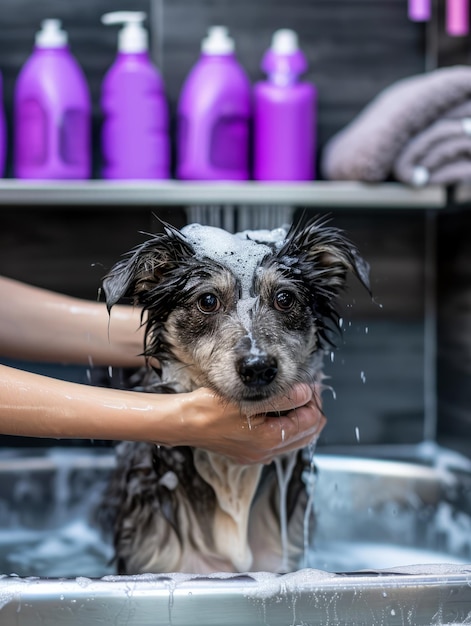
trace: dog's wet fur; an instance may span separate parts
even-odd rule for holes
[[[165,393],[190,391],[202,386],[210,388],[223,400],[239,404],[242,418],[247,412],[270,411],[272,397],[289,394],[295,382],[321,383],[323,354],[332,347],[332,331],[338,328],[337,297],[345,287],[347,275],[351,271],[369,291],[369,267],[343,232],[318,219],[286,231],[278,229],[274,238],[257,231],[236,237],[218,229],[193,225],[179,231],[168,225],[117,263],[106,277],[103,284],[108,308],[127,297],[142,308],[146,326],[144,353],[152,363],[158,360],[159,370],[153,370],[144,386],[145,390]],[[108,488],[104,505],[108,524],[113,533],[118,573],[127,574],[150,572],[278,571],[297,568],[304,551],[304,516],[307,497],[302,475],[304,464],[302,451],[296,453],[296,462],[288,486],[286,503],[288,546],[282,546],[280,523],[280,494],[273,464],[242,466],[225,457],[199,449],[126,442],[117,447],[117,466]]]

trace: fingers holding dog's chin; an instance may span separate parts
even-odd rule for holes
[[[269,407],[264,403],[265,412],[260,412],[260,403],[257,403],[257,410],[251,413],[238,405],[224,402],[216,394],[208,389],[200,389],[189,394],[186,399],[179,395],[179,404],[182,408],[178,441],[172,441],[172,445],[189,445],[198,446],[230,457],[242,464],[261,463],[269,463],[275,457],[287,452],[304,447],[318,437],[325,423],[325,419],[320,409],[316,392],[307,385],[297,385],[287,397],[272,400]],[[285,415],[278,414],[282,411],[288,411]],[[266,414],[268,408],[273,416]]]
[[[326,419],[322,412],[318,406],[315,399],[313,399],[305,405],[289,412],[287,416],[273,417],[265,417],[263,424],[263,428],[271,433],[270,437],[273,437],[273,447],[272,445],[273,456],[304,447],[315,442],[321,433],[326,423]]]
[[[244,414],[253,419],[258,416],[268,413],[274,415],[277,413],[285,413],[289,411],[305,405],[313,399],[313,390],[308,384],[300,383],[294,386],[289,392],[275,397],[251,403],[244,403],[243,408]]]

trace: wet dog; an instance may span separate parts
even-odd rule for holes
[[[211,388],[221,398],[241,405],[241,415],[259,405],[265,407],[272,397],[287,394],[295,382],[321,383],[323,354],[331,346],[332,332],[337,326],[336,298],[345,286],[348,271],[353,273],[369,291],[369,267],[343,232],[316,219],[303,227],[231,234],[215,228],[192,224],[179,231],[169,226],[131,252],[115,265],[103,282],[108,308],[128,297],[146,313],[145,355],[158,360],[159,368],[147,389],[163,393],[190,391],[203,386]],[[287,470],[286,498],[280,495],[275,467],[258,465],[242,466],[221,455],[187,447],[168,448],[151,444],[125,442],[117,448],[117,468],[108,487],[105,504],[113,531],[118,573],[126,574],[149,572],[279,571],[297,568],[304,549],[306,490],[302,477],[305,464],[302,451],[288,455],[277,464]],[[281,508],[286,516],[284,547],[281,540]]]

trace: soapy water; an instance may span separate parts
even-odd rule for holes
[[[460,565],[469,563],[469,560],[452,556],[444,553],[431,550],[398,546],[384,543],[352,542],[333,541],[324,543],[317,549],[311,549],[306,560],[306,567],[318,569],[330,572],[350,572],[368,570],[388,569],[397,567],[419,565],[433,565],[441,563]]]
[[[0,532],[0,571],[7,573],[12,573],[22,576],[59,577],[74,577],[78,576],[99,577],[114,573],[115,569],[112,563],[113,550],[111,546],[104,542],[98,530],[91,525],[83,518],[69,523],[62,527],[43,531],[30,531],[19,529],[14,529]]]
[[[71,578],[79,576],[97,578],[115,574],[115,569],[112,563],[112,546],[104,542],[97,529],[92,527],[85,519],[70,522],[62,528],[45,531],[30,531],[15,529],[0,532],[0,572],[22,576],[32,576],[62,578]],[[469,560],[438,551],[393,545],[384,543],[339,541],[331,540],[308,548],[300,567],[317,569],[328,572],[350,572],[368,570],[386,569],[396,567],[445,563],[450,564],[467,564]]]
[[[411,492],[409,500],[414,506],[401,510],[400,504],[392,502],[381,510],[375,510],[372,519],[375,529],[384,529],[383,536],[365,534],[357,539],[355,529],[346,537],[338,532],[350,524],[352,515],[336,509],[337,505],[332,502],[332,493],[322,496],[322,484],[315,472],[314,447],[310,455],[311,467],[307,469],[305,478],[309,501],[306,511],[304,532],[305,554],[299,568],[313,568],[328,572],[344,572],[441,563],[464,564],[471,561],[471,516],[466,509],[457,511],[454,505],[444,499],[436,503],[432,515],[426,514],[427,535],[419,546],[413,543],[420,524],[423,506],[418,500],[418,495]],[[0,573],[23,576],[58,577],[72,578],[79,576],[97,578],[114,574],[112,546],[104,540],[93,521],[93,514],[106,480],[108,468],[92,484],[77,476],[82,470],[73,472],[74,456],[61,454],[51,483],[55,498],[46,515],[37,523],[31,523],[41,512],[14,514],[15,498],[21,503],[26,495],[37,489],[37,473],[15,478],[11,493],[12,502],[6,502],[0,489],[0,509],[9,512],[9,521],[0,514]],[[309,542],[309,528],[316,517],[319,533],[314,532],[314,545]],[[288,465],[281,474],[282,486],[292,472]],[[395,539],[386,539],[392,528]],[[332,477],[324,473],[324,480],[333,481]],[[38,501],[33,500],[30,505],[38,508]],[[77,490],[81,493],[81,501],[77,501]]]

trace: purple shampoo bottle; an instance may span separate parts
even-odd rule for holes
[[[202,54],[185,81],[178,104],[177,165],[177,177],[181,179],[194,180],[247,180],[249,176],[249,131],[251,119],[251,86],[248,77],[236,58],[234,51],[234,42],[228,35],[226,27],[216,26],[209,29],[208,36],[202,41]]]
[[[87,83],[82,70],[69,50],[67,33],[61,29],[61,22],[52,18],[42,21],[42,29],[37,33],[33,52],[21,70],[15,86],[14,101],[14,173],[17,178],[28,179],[87,179],[91,173],[91,102]]]
[[[303,53],[299,50],[297,35],[293,30],[282,29],[274,33],[271,46],[262,59],[262,68],[268,76],[268,80],[256,84],[254,90],[254,179],[261,181],[295,181],[312,180],[315,176],[316,120],[317,94],[315,86],[307,82],[301,82],[299,78],[307,69],[307,62]]]
[[[432,7],[432,0],[408,0],[408,15],[410,20],[420,22],[429,21],[431,17]]]
[[[101,107],[103,115],[102,135],[103,179],[167,179],[170,175],[170,149],[168,108],[162,79],[160,73],[151,61],[148,51],[148,34],[141,24],[147,15],[142,12],[124,11],[109,13],[102,17],[103,24],[125,24],[118,35],[118,52],[117,57],[105,76],[102,86]]]
[[[7,128],[4,105],[3,102],[3,78],[0,72],[0,177],[4,177],[6,159],[7,151]]]

